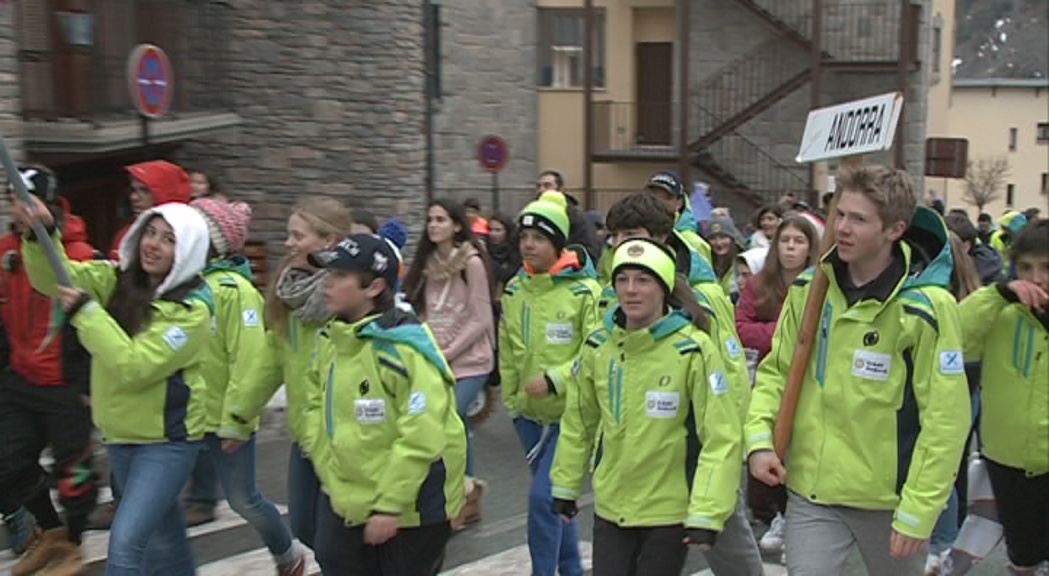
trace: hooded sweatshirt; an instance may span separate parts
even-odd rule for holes
[[[812,354],[804,376],[786,462],[790,471],[786,487],[816,504],[894,511],[893,530],[912,538],[927,539],[945,505],[956,473],[971,421],[970,399],[965,375],[959,315],[954,298],[948,289],[953,262],[946,227],[941,218],[928,208],[919,207],[903,240],[894,246],[894,261],[877,279],[861,287],[849,286],[847,268],[832,249],[821,261],[829,283]],[[747,454],[773,448],[772,438],[812,278],[811,270],[800,275],[788,292],[769,355],[760,365],[746,425]]]
[[[594,279],[596,275],[591,261],[582,247],[569,246],[549,272],[540,274],[529,272],[525,266],[507,285],[502,298],[503,318],[499,327],[499,367],[504,405],[512,418],[522,416],[546,424],[558,423],[564,409],[567,392],[566,381],[558,376],[576,357],[587,334],[599,326],[598,309],[601,288]],[[554,384],[553,393],[541,398],[532,397],[526,391],[527,383],[538,376],[544,376]]]
[[[43,386],[73,385],[84,394],[88,394],[88,357],[78,343],[75,333],[66,326],[60,302],[34,290],[23,262],[21,235],[12,233],[0,238],[0,253],[3,265],[0,269],[0,320],[9,345],[9,356],[3,359],[12,370],[32,385]],[[94,259],[94,250],[87,241],[86,227],[82,219],[72,214],[60,216],[66,252],[71,260],[87,261]],[[68,211],[67,203],[63,208]]]
[[[136,219],[121,247],[119,266],[110,261],[70,262],[56,240],[74,285],[84,291],[89,300],[72,313],[70,321],[84,347],[92,356],[91,379],[93,419],[108,443],[141,444],[199,439],[205,431],[204,399],[205,387],[201,354],[210,336],[212,305],[210,289],[199,275],[206,263],[209,240],[207,225],[197,211],[185,205],[169,204],[148,209]],[[172,267],[155,292],[151,320],[134,335],[129,335],[105,309],[116,290],[119,277],[118,269],[127,271],[144,228],[155,215],[163,218],[173,229],[176,242]],[[53,297],[56,293],[56,279],[42,248],[35,240],[25,239],[23,243],[25,266],[34,288]]]
[[[492,315],[491,291],[488,274],[480,253],[471,244],[465,243],[453,250],[448,260],[443,260],[436,253],[432,254],[425,270],[426,278],[424,283],[426,310],[421,316],[431,329],[456,378],[460,379],[487,375],[492,371],[494,362],[495,326]]]
[[[131,177],[144,183],[151,191],[153,198],[153,205],[157,206],[168,203],[178,203],[187,204],[191,200],[192,192],[189,176],[182,168],[169,162],[158,160],[139,163],[126,167],[127,171]],[[110,250],[109,257],[115,261],[120,257],[120,244],[134,223],[134,221],[121,229],[116,235]]]
[[[239,398],[240,390],[244,387],[251,366],[267,353],[266,333],[263,324],[263,298],[252,282],[252,274],[249,261],[243,255],[210,261],[203,274],[212,292],[215,304],[215,317],[212,329],[212,336],[205,349],[204,373],[207,386],[206,401],[206,431],[225,439],[248,440],[258,426],[258,418],[243,422],[234,419],[233,407]]]

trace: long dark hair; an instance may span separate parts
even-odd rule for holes
[[[428,231],[425,227],[417,245],[413,261],[404,282],[406,298],[420,315],[424,315],[426,310],[425,293],[424,289],[426,280],[425,273],[426,264],[435,253],[437,246],[429,237]],[[426,212],[428,217],[429,210],[434,207],[439,207],[446,211],[453,223],[458,225],[460,229],[453,235],[453,244],[459,246],[465,243],[472,245],[477,251],[484,264],[490,292],[494,291],[493,286],[491,268],[486,249],[474,236],[464,208],[461,203],[448,199],[436,199],[427,206]]]
[[[783,217],[770,244],[769,253],[762,271],[756,275],[755,285],[757,292],[756,306],[757,316],[760,320],[767,321],[777,320],[777,312],[786,298],[790,282],[784,276],[779,257],[778,246],[783,231],[789,227],[801,231],[809,241],[809,255],[805,266],[814,265],[818,261],[820,238],[813,224],[806,218],[797,213],[790,213]]]
[[[494,214],[489,219],[490,223],[494,221],[501,223],[506,231],[506,236],[503,243],[512,246],[517,246],[516,235],[517,229],[516,222],[514,218],[504,214]]]
[[[106,306],[107,311],[127,334],[133,337],[149,324],[152,318],[155,287],[151,285],[149,276],[142,267],[140,257],[140,247],[144,230],[154,219],[163,218],[159,215],[154,215],[136,231],[137,238],[130,255],[131,259],[128,269],[117,271],[117,286]]]
[[[709,319],[706,310],[700,306],[693,291],[686,278],[683,274],[677,273],[675,276],[674,288],[668,296],[668,304],[673,308],[681,310],[690,317],[693,325],[697,328],[709,334]]]

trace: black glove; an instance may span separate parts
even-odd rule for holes
[[[712,530],[700,528],[686,528],[686,535],[691,545],[706,545],[713,547],[716,541],[718,532]]]
[[[554,498],[553,501],[552,509],[555,513],[570,519],[576,517],[578,510],[575,500],[569,500]]]

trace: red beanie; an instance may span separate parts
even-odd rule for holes
[[[219,256],[225,256],[241,252],[247,239],[248,232],[252,211],[246,203],[240,202],[231,202],[210,198],[200,198],[190,204],[201,213],[208,225],[210,238],[213,247]]]

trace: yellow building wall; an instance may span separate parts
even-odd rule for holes
[[[595,0],[594,7],[605,9],[605,45],[606,87],[594,89],[594,100],[628,103],[636,101],[636,64],[635,43],[640,42],[674,42],[676,35],[674,0]],[[537,161],[540,169],[556,169],[565,176],[568,189],[576,191],[582,189],[585,166],[583,122],[584,107],[583,90],[539,87],[538,99]],[[595,208],[605,210],[619,198],[630,192],[639,191],[650,176],[657,171],[676,168],[673,163],[652,163],[619,162],[615,163],[594,163]],[[571,7],[578,8],[583,5],[581,0],[538,0],[537,8]],[[625,108],[621,113],[630,114]]]
[[[955,0],[933,0],[932,5],[933,20],[941,23],[941,46],[939,62],[939,73],[933,72],[935,82],[931,86],[928,97],[927,137],[946,137],[949,133],[949,121],[952,78],[952,63],[954,56],[953,48],[955,40]],[[930,47],[930,61],[934,56]]]
[[[1049,89],[1020,88],[954,87],[949,116],[949,136],[967,138],[969,142],[969,159],[973,161],[1000,156],[1006,157],[1010,165],[1010,174],[1006,180],[1015,186],[1014,204],[1007,207],[1005,187],[1001,191],[1001,197],[984,209],[996,218],[1008,208],[1023,210],[1030,207],[1041,207],[1044,215],[1049,209],[1049,199],[1041,190],[1041,178],[1043,173],[1049,172],[1049,144],[1037,144],[1036,139],[1037,123],[1049,122]],[[946,182],[940,178],[926,178],[929,189],[942,196],[946,189],[946,202],[949,207],[964,208],[975,218],[977,209],[964,202],[964,180],[951,180]],[[1009,151],[1009,128],[1018,128],[1016,151]]]

